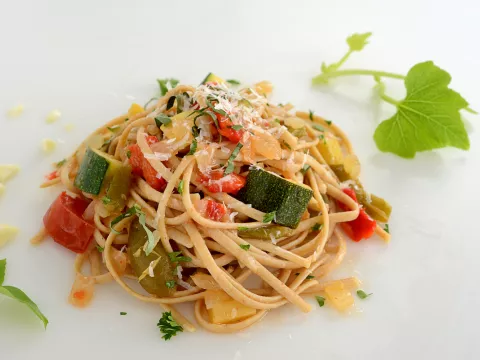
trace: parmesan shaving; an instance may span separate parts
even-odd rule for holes
[[[47,115],[46,119],[46,123],[49,124],[56,122],[61,116],[61,112],[57,109],[54,110],[53,110]]]

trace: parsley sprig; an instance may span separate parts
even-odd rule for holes
[[[382,152],[390,152],[405,158],[413,158],[417,152],[432,150],[450,146],[465,150],[469,149],[470,141],[460,114],[460,110],[476,113],[469,106],[468,102],[458,93],[448,87],[451,81],[451,77],[449,73],[435,65],[432,61],[421,62],[413,66],[406,75],[383,71],[356,69],[339,70],[340,68],[354,52],[359,52],[366,46],[371,33],[350,35],[347,39],[349,50],[338,62],[328,65],[321,63],[321,74],[312,79],[312,84],[326,84],[335,77],[363,75],[372,76],[376,83],[376,87],[379,97],[384,101],[396,107],[397,111],[392,117],[381,122],[374,133],[374,139],[377,146]],[[389,78],[403,80],[406,88],[406,97],[402,100],[396,100],[386,94],[384,78]]]
[[[165,341],[169,340],[174,336],[176,336],[178,332],[183,332],[183,327],[176,322],[173,318],[171,312],[164,312],[162,316],[162,317],[157,324],[157,326],[164,335],[162,337]]]

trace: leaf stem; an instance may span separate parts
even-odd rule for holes
[[[360,75],[372,76],[377,77],[383,77],[397,79],[405,79],[405,75],[388,72],[360,69],[349,69],[345,70],[341,70],[325,73],[323,73],[313,78],[312,81],[313,84],[320,83],[324,83],[329,79],[337,77],[345,76]]]
[[[379,97],[386,102],[398,107],[400,103],[400,102],[396,100],[385,94],[385,85],[381,80],[381,78],[377,75],[375,75],[374,78],[377,83],[376,88],[377,86]]]
[[[336,68],[337,69],[345,63],[353,52],[354,51],[350,50],[335,64]]]

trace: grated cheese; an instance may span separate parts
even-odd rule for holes
[[[0,224],[0,247],[4,246],[7,242],[11,241],[17,234],[19,230],[18,228],[8,225],[4,224]]]
[[[20,104],[13,107],[7,111],[7,116],[11,118],[19,117],[23,112],[24,110],[24,106],[21,104]]]
[[[56,122],[61,116],[61,112],[57,109],[54,110],[53,110],[47,115],[46,119],[46,123],[49,124]]]
[[[43,139],[41,145],[42,149],[45,153],[49,153],[54,151],[56,148],[56,143],[54,140],[46,138],[47,139]]]
[[[148,268],[148,272],[149,276],[153,278],[154,276],[154,266],[155,261],[151,261]]]
[[[0,165],[0,183],[4,183],[12,178],[17,174],[20,169],[20,167],[16,165],[8,164],[3,164],[5,165]]]

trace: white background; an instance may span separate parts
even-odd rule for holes
[[[479,111],[479,3],[475,1],[355,1],[74,1],[0,1],[0,163],[20,163],[23,171],[7,185],[7,192],[0,200],[0,221],[22,228],[16,241],[0,251],[0,258],[8,258],[7,283],[22,288],[34,299],[51,321],[46,332],[29,312],[7,300],[0,302],[0,359],[130,359],[139,355],[146,358],[215,360],[319,358],[328,359],[478,359],[479,286],[478,185],[480,146],[478,118],[468,116],[467,126],[471,134],[471,150],[467,152],[451,149],[417,155],[416,160],[405,160],[377,151],[371,137],[377,122],[388,117],[394,110],[387,104],[377,113],[370,78],[340,79],[327,88],[311,90],[310,79],[318,73],[321,62],[337,61],[346,50],[345,37],[353,32],[374,31],[365,52],[354,55],[346,67],[362,67],[406,73],[412,64],[430,59],[453,75],[452,85]],[[262,323],[242,333],[231,335],[215,335],[200,331],[194,334],[185,333],[164,343],[156,326],[162,310],[131,298],[114,284],[98,287],[92,307],[82,310],[71,308],[66,301],[73,278],[73,254],[50,242],[35,248],[27,242],[40,226],[43,213],[59,190],[38,190],[43,175],[51,170],[49,164],[68,155],[83,138],[96,127],[127,110],[133,99],[142,104],[157,92],[155,78],[175,77],[186,83],[198,83],[210,71],[248,83],[266,79],[275,83],[275,101],[293,103],[300,109],[312,109],[339,124],[349,134],[363,164],[363,179],[367,189],[388,199],[394,208],[390,225],[393,240],[388,246],[376,239],[349,245],[349,254],[338,276],[355,274],[364,281],[364,289],[375,294],[358,305],[351,315],[340,315],[325,306],[305,315],[290,306],[269,314]],[[64,141],[53,155],[45,156],[40,150],[40,140],[46,136]],[[19,103],[25,104],[25,113],[16,120],[5,118],[6,110]],[[54,125],[45,125],[45,115],[56,107],[62,111],[62,119]],[[402,82],[387,82],[387,94],[401,99]],[[76,124],[73,133],[63,130],[66,123]]]

